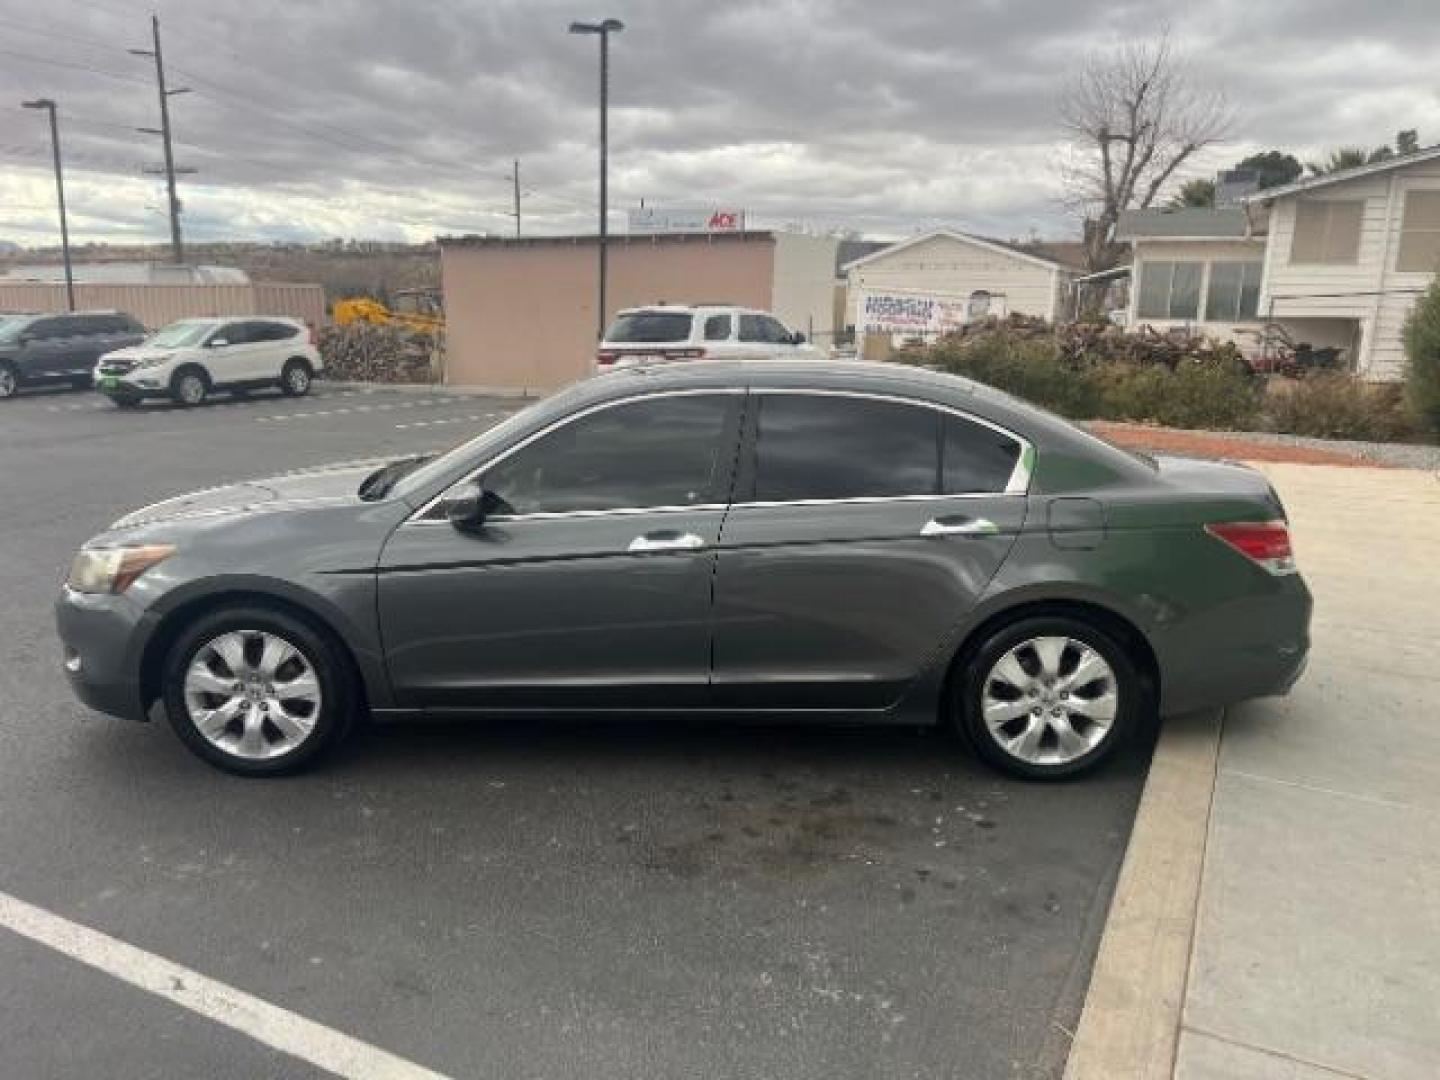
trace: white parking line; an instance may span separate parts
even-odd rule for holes
[[[0,892],[0,926],[204,1017],[231,1028],[259,1042],[348,1080],[447,1080],[442,1075],[358,1039],[295,1014],[146,951]]]
[[[436,397],[383,404],[368,405],[331,409],[321,409],[290,413],[281,413],[255,417],[256,422],[268,423],[285,422],[364,412],[379,412],[430,406],[438,406],[456,403],[458,399],[447,397]]]
[[[402,430],[428,427],[458,423],[463,423],[487,420],[495,418],[502,414],[496,413],[489,413],[485,414],[473,414],[462,416],[417,421],[405,423],[398,423],[394,425],[395,430]]]

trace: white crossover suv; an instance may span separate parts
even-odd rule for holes
[[[194,318],[172,323],[137,345],[107,353],[100,358],[94,372],[94,386],[120,407],[132,406],[147,398],[168,397],[185,406],[200,405],[214,391],[239,391],[277,387],[289,396],[306,394],[324,365],[308,327],[298,319],[248,317],[244,318]]]
[[[601,371],[647,363],[709,359],[821,359],[821,353],[800,333],[793,332],[771,314],[756,310],[716,305],[681,306],[661,305],[620,311],[597,351],[597,368]]]

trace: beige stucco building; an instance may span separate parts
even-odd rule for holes
[[[524,392],[547,392],[592,373],[597,340],[597,238],[567,237],[441,239],[442,273],[447,324],[445,382]],[[771,311],[791,328],[807,334],[823,348],[833,339],[835,239],[777,232],[612,235],[608,246],[607,323],[621,309],[649,304],[726,303]]]

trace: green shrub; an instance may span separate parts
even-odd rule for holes
[[[1267,407],[1276,431],[1301,435],[1371,441],[1389,441],[1403,438],[1413,433],[1413,420],[1407,413],[1400,386],[1392,384],[1373,384],[1344,373],[1319,373],[1297,380],[1283,380],[1274,384]]]
[[[1405,325],[1404,337],[1407,360],[1405,395],[1411,412],[1422,427],[1432,433],[1440,433],[1440,278],[1436,278],[1417,303]]]
[[[991,334],[973,341],[951,340],[926,348],[905,351],[897,359],[938,368],[983,382],[1073,419],[1108,419],[1150,422],[1179,427],[1234,428],[1251,425],[1257,413],[1260,382],[1222,353],[1208,359],[1182,359],[1173,370],[1164,363],[1139,363],[1063,355],[1053,340]]]

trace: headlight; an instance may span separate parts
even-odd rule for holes
[[[154,354],[135,360],[131,366],[131,370],[137,370],[147,368],[155,367],[167,362],[171,359],[171,354]]]
[[[176,547],[166,544],[81,549],[73,561],[67,584],[70,589],[84,593],[122,593],[144,572],[173,554]]]

